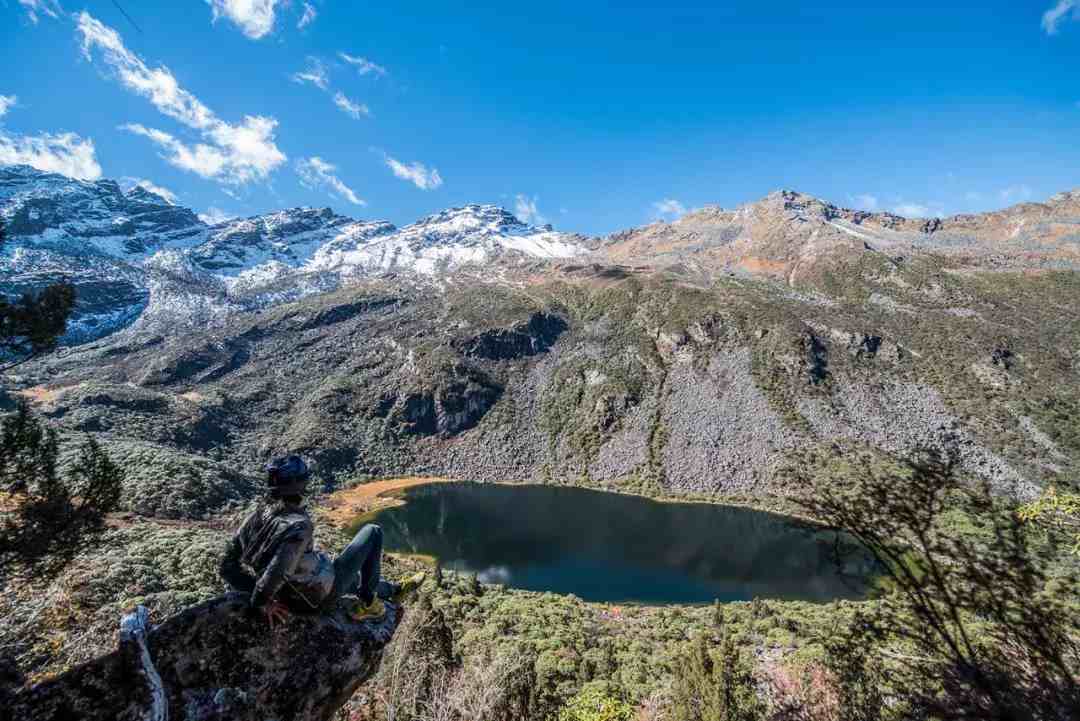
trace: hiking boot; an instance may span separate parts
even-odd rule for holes
[[[417,590],[422,584],[426,578],[426,573],[422,572],[418,572],[399,583],[393,585],[393,591],[389,599],[392,603],[399,604],[408,596]]]
[[[349,617],[354,621],[359,622],[381,619],[385,614],[386,609],[382,600],[376,597],[370,603],[365,605],[363,601],[359,601],[352,607],[348,613]]]

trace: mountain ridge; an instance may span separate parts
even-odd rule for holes
[[[502,207],[475,203],[441,210],[400,228],[386,220],[361,220],[338,214],[330,208],[291,208],[207,225],[193,212],[137,185],[125,192],[116,180],[80,181],[22,166],[0,167],[0,212],[8,231],[7,247],[0,253],[1,291],[10,294],[34,289],[62,274],[78,286],[80,302],[64,343],[86,342],[123,329],[152,333],[162,327],[216,324],[235,313],[254,311],[371,279],[399,277],[412,284],[441,287],[456,282],[527,285],[567,273],[598,277],[626,272],[664,272],[705,286],[724,276],[767,278],[814,291],[844,266],[865,263],[869,253],[887,266],[918,257],[935,257],[957,272],[1012,270],[1030,272],[1080,268],[1080,190],[1063,191],[1042,202],[1026,202],[990,212],[923,219],[845,208],[797,191],[782,189],[729,210],[714,205],[692,210],[678,218],[616,232],[599,238],[528,225]]]

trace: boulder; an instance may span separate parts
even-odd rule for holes
[[[137,721],[166,718],[175,721],[265,721],[327,721],[378,668],[384,646],[389,642],[402,616],[402,608],[389,603],[384,618],[357,624],[339,609],[335,614],[294,616],[273,631],[264,619],[247,615],[245,595],[227,594],[186,610],[143,632],[136,617],[125,617],[119,649],[20,693],[0,716],[39,721]]]

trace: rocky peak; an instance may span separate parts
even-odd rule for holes
[[[265,263],[276,262],[295,267],[308,260],[320,246],[333,238],[346,226],[353,222],[349,217],[337,215],[329,208],[293,208],[267,214],[222,222],[209,229],[206,240],[190,250],[195,262],[205,269],[228,275],[234,275]]]
[[[424,218],[402,229],[402,234],[425,245],[444,245],[448,243],[470,245],[481,243],[487,238],[498,235],[536,233],[537,229],[523,223],[507,210],[493,205],[470,204],[462,207],[451,208]]]
[[[81,250],[119,258],[149,254],[163,247],[186,245],[196,239],[206,227],[189,209],[172,205],[160,196],[138,187],[126,193],[113,180],[82,181],[51,173],[45,173],[26,166],[0,167],[0,214],[4,218],[9,236],[19,245],[56,247],[73,246]]]

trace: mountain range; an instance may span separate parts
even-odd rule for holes
[[[63,433],[94,432],[132,469],[126,503],[140,513],[178,517],[204,515],[250,495],[254,469],[267,454],[293,449],[310,455],[328,484],[351,474],[432,473],[471,478],[570,482],[661,495],[762,499],[785,494],[791,464],[809,464],[840,480],[858,463],[884,464],[921,446],[952,446],[966,470],[1006,493],[1029,496],[1047,484],[1067,482],[1080,466],[1080,190],[990,213],[923,219],[844,209],[800,193],[782,190],[730,211],[713,206],[599,239],[527,225],[502,208],[481,204],[449,209],[406,226],[347,218],[327,209],[297,208],[208,226],[194,213],[140,187],[125,191],[113,180],[86,182],[16,166],[0,168],[0,213],[8,232],[0,260],[0,292],[15,293],[67,276],[77,287],[80,301],[62,351],[20,368],[7,384],[36,403]]]

